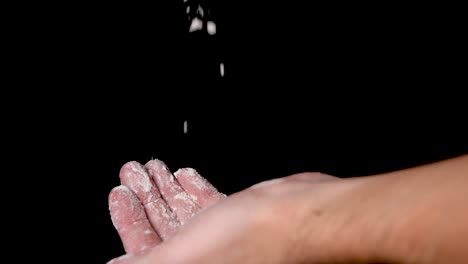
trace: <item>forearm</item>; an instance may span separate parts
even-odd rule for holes
[[[320,212],[320,216],[315,214],[314,227],[309,227],[306,231],[310,234],[305,247],[324,249],[317,252],[305,252],[313,259],[317,259],[317,255],[323,254],[323,262],[342,263],[449,263],[468,263],[468,154],[458,158],[414,168],[374,176],[346,179],[332,187],[337,189],[335,198],[323,197],[319,205],[315,204],[311,211]]]
[[[379,176],[382,180],[382,190],[386,186],[393,186],[382,194],[388,196],[388,198],[383,197],[384,204],[382,206],[394,207],[394,234],[389,243],[393,255],[404,263],[468,263],[468,154],[457,158],[411,169],[384,174]]]

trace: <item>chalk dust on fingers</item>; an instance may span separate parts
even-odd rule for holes
[[[195,215],[201,209],[188,193],[186,192],[175,178],[171,173],[167,167],[162,161],[158,160],[151,160],[144,166],[148,172],[152,177],[158,188],[163,198],[169,206],[176,214],[182,225],[183,224]]]
[[[117,186],[109,193],[109,208],[112,221],[121,238],[126,252],[130,254],[139,254],[147,250],[152,248],[162,241],[153,228],[146,216],[144,209],[140,201],[132,191],[127,186]]]
[[[225,195],[217,191],[217,189],[203,177],[194,169],[190,168],[183,168],[174,173],[174,174],[180,184],[183,188],[192,198],[200,207],[205,208],[214,204],[227,195]]]
[[[163,240],[167,239],[177,232],[180,222],[177,218],[177,216],[162,198],[159,190],[144,167],[137,162],[128,162],[121,168],[120,177],[122,183],[130,188],[138,197],[142,203],[149,220],[154,229]]]
[[[148,173],[140,163],[134,161],[130,161],[123,165],[120,171],[120,179],[122,184],[129,187],[137,196],[143,204],[147,204],[161,197],[159,192]]]

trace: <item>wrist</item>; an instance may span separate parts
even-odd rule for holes
[[[393,220],[392,211],[386,211],[382,205],[387,202],[381,194],[383,186],[379,177],[362,177],[347,179],[321,186],[309,194],[312,198],[320,203],[310,202],[309,214],[306,218],[304,231],[306,244],[304,253],[305,261],[317,261],[321,263],[355,263],[398,262],[398,253],[394,247],[394,237],[397,233],[398,226]],[[315,249],[313,251],[306,249]]]

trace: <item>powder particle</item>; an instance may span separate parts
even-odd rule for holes
[[[220,74],[223,78],[224,74],[224,64],[222,63],[220,63]]]
[[[216,24],[212,21],[208,21],[207,24],[207,31],[209,35],[215,35],[216,33]]]
[[[191,23],[189,30],[189,32],[192,32],[200,30],[203,28],[203,24],[201,20],[197,18],[194,18]]]

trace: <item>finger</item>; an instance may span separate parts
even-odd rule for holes
[[[145,166],[148,172],[153,179],[160,191],[163,198],[175,213],[182,224],[194,216],[201,209],[184,190],[163,162],[159,160],[150,160]]]
[[[157,245],[161,240],[152,227],[146,216],[144,209],[142,205],[134,193],[127,187],[123,185],[113,188],[109,195],[109,207],[112,221],[121,238],[126,252],[130,254],[138,254]]]
[[[107,262],[106,264],[122,264],[127,262],[124,260],[131,258],[131,255],[126,255],[128,254],[121,256],[113,259]]]
[[[183,188],[190,196],[201,208],[205,208],[216,203],[222,198],[227,196],[217,191],[217,189],[204,178],[195,170],[191,168],[182,168],[175,172],[174,175],[179,183]]]
[[[129,254],[127,254],[113,259],[107,262],[106,264],[130,264],[128,263],[136,264],[137,257]]]
[[[143,205],[149,220],[154,229],[163,240],[165,240],[172,236],[177,230],[180,225],[180,223],[176,215],[162,198],[159,191],[142,165],[137,162],[127,162],[122,168],[120,172],[121,184],[128,186],[131,191],[135,193]]]

